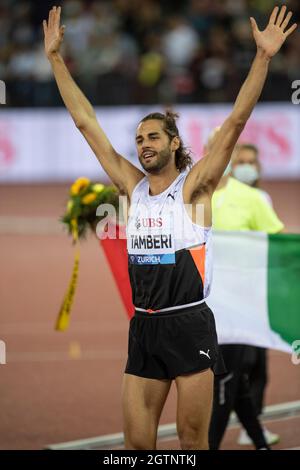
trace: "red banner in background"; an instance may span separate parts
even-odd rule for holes
[[[132,301],[132,293],[129,279],[127,254],[126,239],[119,239],[120,227],[116,226],[116,239],[107,238],[100,240],[100,245],[104,252],[114,278],[116,283],[128,316],[130,318],[133,316],[134,308]]]

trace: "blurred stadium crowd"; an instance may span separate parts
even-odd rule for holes
[[[72,74],[94,105],[112,105],[207,102],[228,102],[234,99],[244,79],[255,51],[248,16],[254,16],[261,27],[265,26],[267,17],[275,4],[285,3],[295,13],[294,20],[300,24],[300,2],[296,0],[277,1],[269,0],[110,0],[64,0],[57,3],[62,6],[62,23],[66,25],[63,55]],[[0,0],[0,76],[7,84],[7,104],[11,106],[58,106],[62,104],[43,48],[42,20],[48,17],[48,12],[55,2],[46,0],[42,2],[14,0]],[[300,78],[300,32],[294,34],[271,64],[270,75],[262,97],[266,101],[290,100],[290,87],[286,84]]]

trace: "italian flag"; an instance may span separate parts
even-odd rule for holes
[[[267,235],[259,232],[220,232],[213,233],[213,271],[212,290],[207,302],[214,312],[219,340],[219,344],[232,343],[248,344],[275,349],[287,352],[293,352],[292,342],[300,340],[300,235],[286,234]],[[131,300],[131,291],[127,268],[126,239],[106,239],[99,241],[106,256],[129,318],[133,315],[134,310]]]
[[[288,234],[269,235],[257,232],[214,232],[213,244],[214,248],[212,290],[207,302],[215,314],[219,343],[232,343],[249,344],[266,347],[288,352],[293,352],[292,342],[300,340],[300,235]]]

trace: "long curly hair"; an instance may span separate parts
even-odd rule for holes
[[[175,152],[175,165],[179,172],[183,171],[187,168],[191,168],[193,164],[193,161],[191,157],[191,152],[185,147],[179,134],[179,131],[176,124],[176,119],[178,119],[179,115],[167,110],[165,114],[157,112],[158,113],[152,113],[144,117],[140,122],[143,122],[149,120],[159,120],[163,122],[163,128],[169,138],[170,143],[174,137],[178,137],[180,141],[180,145]]]

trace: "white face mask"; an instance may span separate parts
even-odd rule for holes
[[[257,169],[254,165],[250,164],[239,164],[233,168],[233,176],[238,180],[246,184],[251,185],[256,181],[259,179],[259,173]]]

